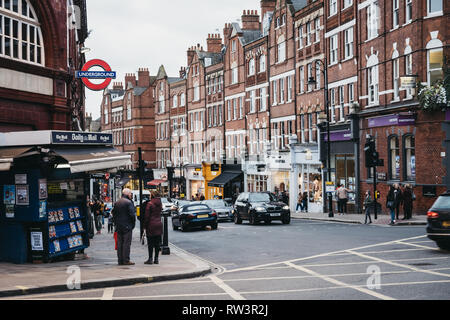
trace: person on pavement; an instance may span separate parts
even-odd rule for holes
[[[394,184],[394,187],[396,191],[395,194],[395,206],[396,220],[399,220],[400,208],[403,202],[403,194],[399,184]]]
[[[136,223],[136,210],[132,200],[132,191],[126,187],[122,192],[122,196],[115,204],[112,213],[117,233],[117,245],[118,265],[134,265],[134,262],[130,262],[130,254],[132,238],[132,233]]]
[[[145,264],[158,264],[159,262],[158,257],[160,249],[161,237],[163,230],[163,226],[161,220],[162,205],[158,191],[153,191],[151,194],[151,201],[147,203],[145,210],[144,224],[146,232],[148,248],[149,257]],[[153,250],[154,252],[154,261],[153,258]]]
[[[363,208],[365,212],[365,220],[364,224],[367,224],[367,220],[369,220],[369,224],[373,223],[370,215],[370,211],[372,206],[372,200],[369,189],[367,190],[365,194],[364,202],[363,204]]]
[[[404,215],[403,220],[412,218],[413,200],[414,200],[413,191],[410,184],[406,184],[405,188],[402,195],[403,203]]]
[[[386,198],[386,207],[389,209],[391,217],[391,221],[390,223],[391,225],[395,224],[396,220],[396,216],[395,211],[398,206],[398,204],[400,200],[400,192],[396,187],[392,185],[390,188]]]
[[[350,192],[351,191],[343,186],[345,185],[340,184],[336,192],[337,193],[338,207],[338,213],[342,215],[347,212],[348,192]]]
[[[96,199],[93,205],[93,210],[95,222],[95,226],[97,231],[97,234],[101,234],[101,230],[103,226],[102,223],[102,218],[103,214],[102,212],[101,203],[99,199]]]

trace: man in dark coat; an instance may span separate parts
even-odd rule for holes
[[[413,201],[413,192],[411,186],[408,184],[407,183],[403,192],[403,202],[404,216],[402,220],[409,219],[413,218],[412,217]]]
[[[148,246],[149,257],[145,264],[159,264],[158,257],[160,249],[161,237],[163,231],[163,226],[161,220],[162,205],[158,191],[153,191],[151,201],[147,205],[145,209],[145,217],[144,224],[146,231],[147,240]],[[153,261],[153,250],[155,254]]]
[[[122,197],[116,202],[112,211],[113,218],[116,226],[117,234],[117,245],[118,265],[134,265],[134,262],[130,262],[130,253],[132,237],[132,233],[135,226],[136,220],[136,211],[132,200],[132,193],[130,189],[125,188],[122,192]]]

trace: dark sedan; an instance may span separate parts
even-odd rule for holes
[[[177,230],[180,228],[183,232],[189,229],[194,228],[200,228],[205,227],[209,225],[213,229],[217,229],[218,224],[217,219],[217,213],[211,208],[204,204],[186,204],[178,210],[172,212],[172,222],[173,230]]]
[[[436,242],[437,245],[442,249],[446,250],[450,250],[450,190],[438,197],[438,198],[429,210],[427,214],[428,224],[426,229],[428,238]]]
[[[202,204],[206,204],[207,205],[212,209],[216,211],[218,217],[218,221],[233,221],[233,209],[226,201],[217,199],[219,200],[206,200],[202,201]]]
[[[245,192],[240,194],[235,203],[234,223],[241,224],[243,220],[249,220],[249,223],[253,225],[261,222],[270,223],[271,221],[278,220],[285,224],[290,224],[290,208],[284,203],[276,201],[273,195],[267,192]]]

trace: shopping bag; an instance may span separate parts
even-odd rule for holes
[[[118,245],[117,232],[114,232],[115,247],[115,250],[118,250]]]

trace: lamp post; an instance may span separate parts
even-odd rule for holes
[[[317,63],[320,63],[324,69],[318,69],[323,73],[324,77],[324,101],[326,116],[326,121],[327,143],[327,164],[326,168],[328,175],[328,181],[331,181],[331,151],[330,146],[331,148],[330,131],[330,116],[328,98],[328,82],[327,65],[327,61],[326,56],[323,61],[319,59],[315,60],[314,63],[315,68],[317,68]],[[328,209],[329,213],[329,217],[334,217],[333,208],[332,198],[332,194],[330,191],[328,194],[328,203],[329,207]],[[312,76],[307,80],[309,85],[316,85],[316,79]]]

